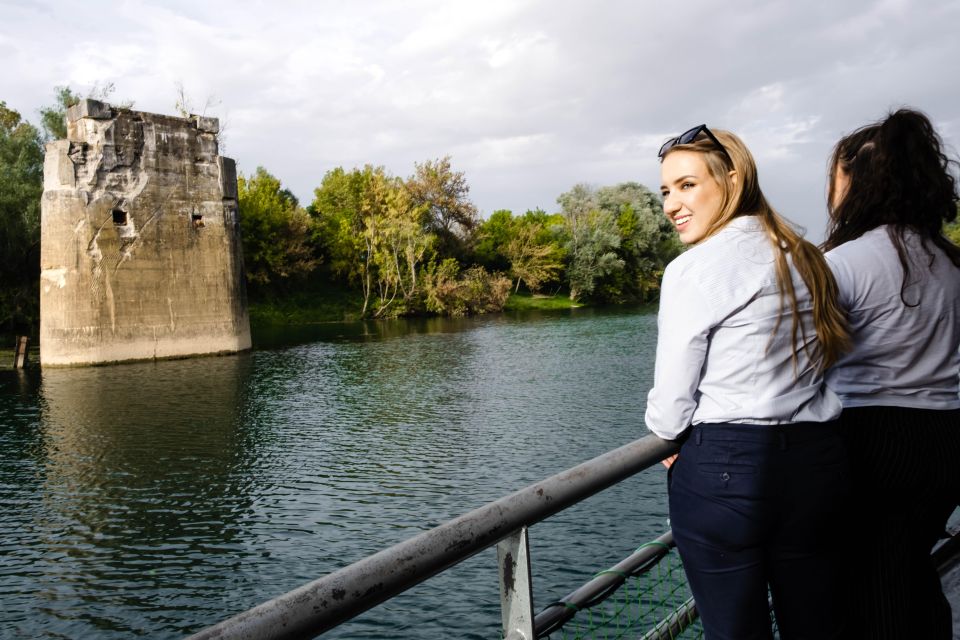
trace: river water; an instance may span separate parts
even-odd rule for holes
[[[257,336],[257,350],[242,355],[85,368],[0,373],[0,638],[179,638],[500,497],[644,435],[642,420],[646,393],[652,382],[657,320],[651,307],[315,326]],[[667,529],[664,474],[658,466],[530,529],[536,611]],[[495,552],[488,550],[323,636],[333,638],[497,638],[500,618]]]

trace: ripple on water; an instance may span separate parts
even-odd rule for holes
[[[300,344],[226,357],[35,372],[20,379],[0,370],[0,633],[12,637],[176,638],[277,595],[496,498],[641,436],[644,398],[651,379],[656,320],[651,314],[621,312],[451,321],[423,321],[343,326]],[[666,509],[661,474],[653,469],[533,528],[531,538],[537,602],[543,603],[563,595],[599,569],[607,567],[665,528]],[[325,636],[346,638],[441,637],[489,638],[497,636],[499,601],[494,554],[490,549]]]

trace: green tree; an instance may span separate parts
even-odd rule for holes
[[[43,148],[39,131],[21,118],[20,114],[0,100],[0,326],[12,332],[30,330],[37,325],[39,317],[39,274],[40,202],[43,186]]]
[[[41,123],[45,140],[55,140],[67,138],[66,113],[68,108],[78,103],[81,98],[71,90],[70,86],[56,86],[55,91],[55,100],[54,104],[40,109]]]
[[[525,283],[530,291],[536,293],[547,283],[555,281],[563,267],[564,252],[560,244],[559,227],[544,211],[538,210],[528,212],[514,221],[512,237],[504,249],[510,264],[510,273],[516,281],[515,290],[519,291],[521,282]]]
[[[417,275],[425,256],[435,241],[435,236],[426,230],[425,225],[427,214],[426,208],[412,204],[409,193],[399,179],[377,179],[370,186],[383,192],[377,198],[382,204],[371,211],[365,219],[370,239],[368,250],[372,252],[377,286],[376,317],[402,314],[412,310],[419,300],[418,280]]]
[[[624,261],[615,253],[621,242],[614,217],[608,212],[599,210],[592,210],[584,214],[568,218],[568,227],[569,239],[566,247],[569,258],[567,269],[571,300],[579,300],[592,294],[599,279],[623,269]]]
[[[560,285],[566,279],[565,266],[568,257],[566,247],[569,241],[565,218],[562,213],[549,214],[541,209],[528,210],[520,220],[524,224],[535,224],[539,230],[536,236],[536,242],[541,245],[551,245],[553,257],[560,262],[560,269],[550,278],[541,282],[541,287],[548,285]]]
[[[383,168],[367,165],[362,169],[354,169],[348,172],[341,168],[329,171],[315,192],[315,198],[309,209],[316,222],[316,240],[323,253],[329,260],[330,268],[334,275],[344,279],[348,284],[361,287],[364,297],[362,316],[368,312],[374,290],[378,257],[376,253],[381,231],[381,223],[385,221],[388,204],[388,183],[391,179]]]
[[[328,259],[330,272],[362,290],[364,300],[362,314],[375,316],[396,315],[412,311],[419,303],[418,273],[436,238],[429,230],[427,207],[414,201],[404,182],[387,174],[383,167],[368,166],[348,172],[339,167],[327,173],[317,190],[310,211],[316,221],[316,242]]]
[[[606,299],[620,300],[627,299],[651,299],[659,290],[659,283],[664,267],[683,249],[670,222],[662,212],[662,204],[659,196],[639,183],[627,182],[613,186],[600,188],[596,193],[597,208],[615,214],[621,241],[617,253],[624,262],[623,270],[610,274],[599,285]]]
[[[540,209],[535,209],[515,218],[509,210],[496,210],[488,219],[481,223],[476,232],[474,256],[479,264],[494,272],[508,272],[515,281],[514,289],[518,291],[521,284],[525,284],[533,292],[539,291],[547,283],[558,281],[562,273],[564,258],[563,216],[558,214],[550,215]]]
[[[615,216],[609,211],[598,208],[594,190],[583,184],[579,184],[557,198],[564,214],[568,238],[566,248],[568,256],[567,274],[571,300],[578,300],[593,293],[599,279],[623,269],[624,262],[615,251],[620,247],[621,239]]]
[[[379,170],[368,165],[363,170],[355,169],[349,172],[340,167],[327,172],[324,176],[320,186],[315,189],[313,202],[307,209],[314,220],[313,242],[318,248],[332,276],[350,285],[359,286],[363,272],[361,265],[365,249],[361,233],[363,226],[361,211],[365,191],[373,173]]]
[[[289,191],[282,188],[280,180],[270,174],[262,167],[258,167],[253,176],[249,177],[240,176],[238,180],[238,201],[243,242],[244,264],[248,279],[252,284],[262,286],[282,283],[289,280],[309,275],[319,263],[310,242],[311,220]]]
[[[682,249],[675,232],[663,213],[660,197],[639,183],[627,182],[596,189],[584,184],[577,185],[558,199],[571,228],[571,222],[582,218],[589,221],[591,211],[603,212],[592,221],[610,231],[610,219],[619,239],[614,243],[607,243],[607,252],[614,252],[620,265],[606,258],[608,267],[597,271],[592,268],[593,262],[589,259],[584,262],[571,254],[572,277],[579,273],[581,278],[596,275],[591,287],[586,290],[594,299],[618,302],[631,299],[648,300],[656,297],[663,269]],[[570,244],[571,249],[576,245],[581,252],[584,247],[594,247],[586,251],[600,251],[596,247],[603,234],[593,235],[591,242]],[[586,228],[578,231],[584,237],[591,237]]]
[[[469,188],[463,172],[452,171],[449,155],[437,160],[415,164],[415,173],[405,182],[414,206],[423,207],[427,210],[427,229],[437,236],[437,249],[440,255],[464,259],[474,232],[479,223],[478,213],[474,204],[468,199]]]
[[[505,248],[512,238],[514,231],[514,219],[511,211],[503,209],[495,211],[485,220],[478,225],[475,236],[474,257],[477,263],[492,271],[507,271],[510,267],[510,261],[505,252]]]

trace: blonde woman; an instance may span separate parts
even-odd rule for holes
[[[668,463],[671,526],[708,640],[772,638],[767,595],[770,590],[782,639],[842,637],[839,566],[833,555],[839,544],[832,535],[846,510],[846,460],[835,422],[841,411],[840,401],[823,383],[823,373],[847,347],[846,322],[836,300],[836,284],[819,250],[804,240],[771,208],[761,191],[753,156],[736,135],[701,125],[667,141],[660,150],[663,206],[688,250],[668,265],[662,281],[655,380],[647,401],[645,424],[659,437],[683,441],[678,458]]]

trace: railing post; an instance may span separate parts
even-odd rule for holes
[[[531,572],[528,541],[528,530],[525,525],[497,544],[503,630],[503,640],[534,640],[533,621],[534,621]]]

